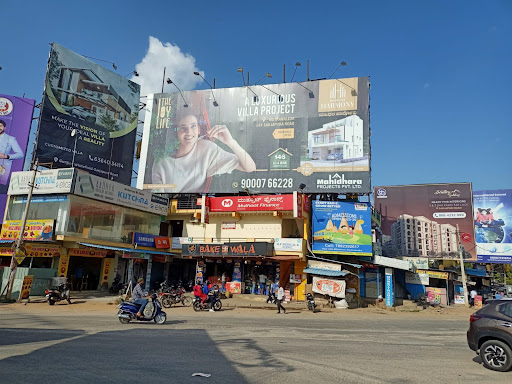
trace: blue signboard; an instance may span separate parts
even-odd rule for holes
[[[491,263],[512,263],[512,190],[487,190],[483,191],[474,191],[473,196],[473,201],[474,211],[476,246],[478,262]]]
[[[158,237],[157,236],[149,234],[134,232],[133,239],[133,244],[136,244],[140,246],[151,247],[155,247],[155,237]]]
[[[394,295],[393,278],[392,269],[389,269],[392,272],[388,272],[388,267],[387,269],[386,267],[385,280],[385,303],[386,307],[393,307],[394,305]]]
[[[319,253],[346,254],[344,255],[356,254],[360,256],[372,256],[371,210],[370,204],[366,203],[345,202],[335,201],[313,201],[313,216],[312,220],[313,228],[313,251]]]

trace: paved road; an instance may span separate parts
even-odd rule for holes
[[[168,323],[162,326],[153,323],[121,325],[116,319],[114,306],[93,307],[58,305],[51,307],[39,304],[0,306],[0,383],[114,383],[127,382],[162,383],[398,383],[512,383],[512,373],[497,373],[485,369],[466,344],[465,333],[468,323],[466,315],[441,316],[412,313],[407,314],[347,311],[324,313],[299,312],[277,315],[274,311],[233,309],[215,313],[195,313],[189,308],[173,308],[168,310]],[[196,372],[210,373],[210,378],[190,376]]]

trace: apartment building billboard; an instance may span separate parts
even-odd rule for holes
[[[297,83],[289,83],[148,95],[138,181],[138,188],[167,193],[236,193],[247,190],[253,193],[285,193],[299,189],[299,185],[305,184],[305,192],[328,193],[370,193],[369,94],[369,78],[335,79]]]
[[[35,100],[31,99],[8,95],[0,94],[0,192],[0,211],[3,216],[7,199],[7,192],[12,173],[23,169],[24,162],[32,119]]]
[[[476,261],[475,237],[473,222],[473,203],[471,183],[449,183],[445,184],[434,184],[391,186],[374,186],[374,207],[382,216],[382,251],[384,256],[393,257],[424,257],[446,259],[457,259],[459,250],[457,228],[458,226],[462,241],[460,249],[467,260]]]
[[[141,86],[53,42],[49,60],[37,142],[36,155],[40,163],[45,163],[52,168],[65,168],[74,167],[98,176],[126,184],[131,184],[132,171]]]
[[[372,256],[371,208],[370,204],[366,203],[359,203],[335,201],[322,201],[314,200],[312,221],[313,231],[313,252],[320,253],[366,256]]]
[[[474,209],[475,231],[478,261],[486,263],[512,263],[512,190],[507,189],[505,190],[485,190],[473,192]]]

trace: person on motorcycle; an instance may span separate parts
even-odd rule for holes
[[[143,312],[145,308],[148,303],[148,298],[151,296],[149,296],[143,291],[142,286],[144,283],[144,279],[139,277],[138,282],[138,283],[134,288],[132,292],[132,302],[136,304],[140,304],[141,306],[138,312],[137,313],[137,317],[139,318],[143,318]]]
[[[200,282],[199,279],[196,283],[196,284],[193,289],[194,296],[198,297],[202,299],[202,304],[204,304],[208,297],[203,291],[203,287],[202,287]]]

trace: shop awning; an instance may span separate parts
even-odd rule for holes
[[[126,248],[109,246],[94,244],[79,242],[77,243],[86,247],[97,248],[111,250],[123,252],[137,253],[141,253],[157,255],[176,256],[175,254],[167,252],[150,250],[146,250],[130,248]]]
[[[327,262],[332,263],[347,265],[351,266],[355,268],[360,268],[363,266],[359,264],[355,264],[344,262],[340,262],[340,261],[323,258],[317,257],[318,256],[307,255],[308,258]]]
[[[344,276],[348,274],[348,272],[342,271],[336,271],[327,269],[317,268],[305,268],[307,269],[303,269],[303,273],[320,275],[329,276]]]

